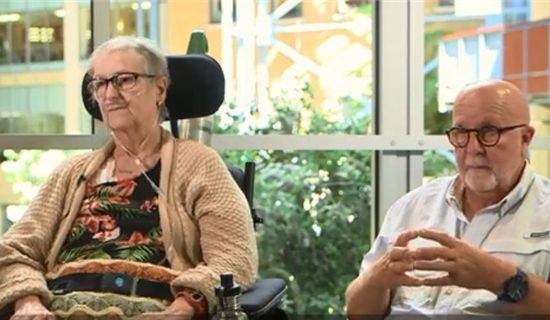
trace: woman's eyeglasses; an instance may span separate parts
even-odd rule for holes
[[[108,84],[110,83],[118,90],[122,91],[126,91],[130,90],[135,87],[136,84],[139,77],[151,78],[155,78],[155,75],[137,73],[127,72],[116,74],[108,78],[93,78],[88,85],[88,90],[97,97],[104,97],[107,90]]]

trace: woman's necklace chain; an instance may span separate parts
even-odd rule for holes
[[[135,158],[134,162],[136,166],[133,169],[129,170],[120,168],[117,163],[116,159],[114,159],[114,172],[116,176],[116,173],[126,174],[128,175],[134,173],[138,170],[141,170],[140,166],[144,166],[144,169],[149,170],[150,168],[145,161],[153,156],[159,156],[159,153],[162,145],[163,135],[162,130],[161,132],[159,142],[155,151],[142,159],[135,155],[136,159]],[[134,155],[127,150],[124,150],[130,155]]]

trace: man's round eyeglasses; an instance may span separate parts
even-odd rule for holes
[[[93,78],[88,85],[88,90],[97,97],[103,97],[107,90],[108,84],[111,83],[117,90],[126,91],[130,90],[135,87],[138,78],[141,77],[150,78],[154,78],[156,75],[137,73],[129,72],[125,72],[116,74],[108,78]]]
[[[467,129],[460,127],[453,127],[445,131],[450,143],[457,148],[462,148],[466,147],[469,142],[470,138],[470,133],[474,132],[477,140],[480,144],[486,147],[492,147],[496,145],[499,141],[502,133],[518,128],[527,126],[527,124],[522,124],[518,125],[504,127],[488,126],[484,126],[478,129]]]

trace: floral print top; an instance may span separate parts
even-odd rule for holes
[[[149,263],[168,266],[163,241],[158,210],[158,194],[143,174],[135,178],[94,184],[88,183],[84,199],[81,208],[65,241],[58,257],[59,264],[88,259],[115,259]],[[146,172],[148,176],[158,187],[160,178],[160,160],[155,167]]]

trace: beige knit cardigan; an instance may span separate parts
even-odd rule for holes
[[[233,272],[236,282],[245,288],[252,284],[256,277],[258,264],[257,249],[249,208],[245,198],[215,151],[194,141],[173,138],[165,131],[161,155],[161,166],[160,189],[167,199],[159,202],[159,214],[166,254],[172,268],[177,274],[171,285],[173,293],[184,287],[190,287],[206,295],[210,311],[215,303],[213,288],[222,272]],[[42,186],[25,214],[19,222],[12,226],[0,241],[0,310],[20,298],[29,295],[38,295],[47,306],[52,296],[46,286],[45,275],[55,273],[57,256],[79,210],[84,196],[86,183],[109,157],[114,149],[114,143],[111,138],[101,149],[68,159],[56,169]]]

